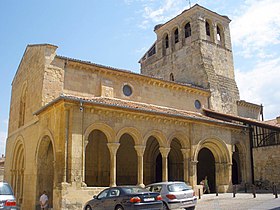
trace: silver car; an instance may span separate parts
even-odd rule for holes
[[[10,186],[7,182],[2,182],[1,180],[0,185],[0,209],[3,210],[17,210],[19,209],[16,204],[16,200],[14,196],[13,192]]]
[[[154,183],[146,186],[146,188],[152,192],[158,192],[161,194],[164,206],[163,210],[164,209],[170,210],[173,209],[195,209],[196,204],[197,202],[197,198],[194,193],[193,189],[184,182],[178,182],[180,181],[176,182],[164,182]]]

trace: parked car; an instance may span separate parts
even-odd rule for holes
[[[84,207],[84,210],[139,210],[143,209],[156,210],[162,210],[163,206],[161,195],[157,192],[151,192],[144,188],[136,186],[118,186],[114,187],[108,188],[99,193],[97,196],[93,196],[92,200],[88,201]]]
[[[196,197],[193,189],[188,185],[184,182],[180,182],[178,181],[176,182],[166,182],[154,183],[146,186],[146,189],[150,190],[152,192],[158,192],[161,194],[163,202],[163,209],[168,210],[181,208],[182,209],[195,209],[195,208],[197,201],[197,197]]]
[[[16,199],[12,190],[11,186],[6,182],[4,182],[0,181],[0,209],[3,210],[19,210],[19,209],[16,204]]]

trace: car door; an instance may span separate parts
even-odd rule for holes
[[[93,206],[93,209],[96,210],[104,210],[106,209],[105,206],[107,202],[107,197],[109,190],[110,189],[106,189],[100,193],[95,199]]]
[[[111,188],[108,193],[107,195],[106,202],[104,202],[104,209],[106,210],[110,210],[114,209],[114,208],[120,201],[119,202],[120,194],[120,190],[117,188]]]

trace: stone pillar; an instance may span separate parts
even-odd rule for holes
[[[145,186],[143,182],[143,159],[145,148],[146,147],[141,145],[138,145],[134,146],[134,147],[137,153],[138,159],[138,185],[142,187],[144,187]]]
[[[120,143],[107,143],[108,149],[109,147],[110,155],[110,184],[111,188],[112,186],[116,186],[116,154],[118,149],[120,145]]]
[[[162,181],[168,181],[168,155],[170,151],[170,148],[168,148],[160,147],[159,149],[162,156]]]
[[[191,161],[190,164],[190,179],[189,177],[190,181],[190,185],[194,187],[197,185],[197,165],[198,161]]]
[[[184,172],[184,181],[188,183],[190,183],[189,176],[189,157],[190,149],[181,149],[183,156],[184,160],[184,164],[183,168]]]

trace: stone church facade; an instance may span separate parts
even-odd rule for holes
[[[141,74],[56,55],[57,46],[48,44],[28,45],[26,49],[13,81],[5,165],[5,179],[11,183],[22,209],[37,209],[40,192],[47,190],[53,209],[81,209],[84,203],[104,187],[127,184],[144,186],[152,182],[172,180],[184,180],[196,189],[204,176],[208,176],[211,192],[230,192],[233,184],[253,183],[261,172],[255,172],[254,165],[254,143],[260,143],[256,131],[266,129],[269,134],[273,133],[273,148],[277,150],[280,143],[279,133],[280,127],[278,123],[274,124],[259,121],[262,110],[261,106],[240,100],[239,93],[234,77],[234,70],[229,26],[230,20],[226,16],[222,16],[196,4],[164,24],[154,27],[158,38],[145,55],[140,59]],[[272,169],[279,163],[272,163]]]

